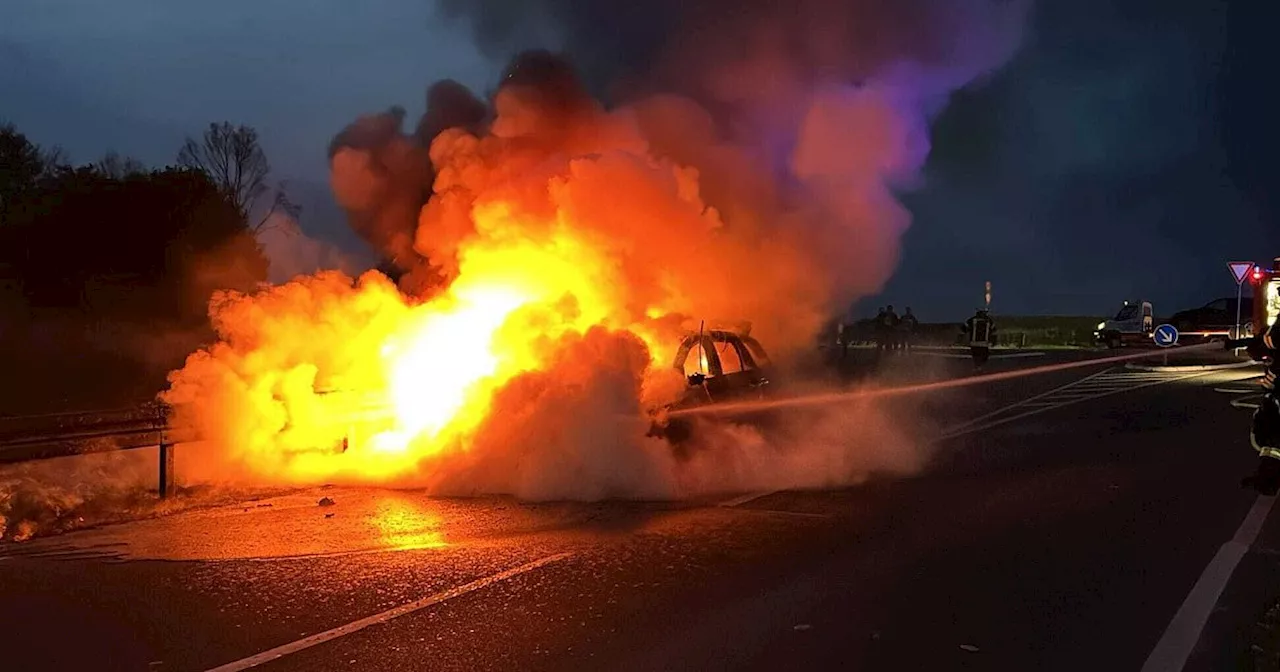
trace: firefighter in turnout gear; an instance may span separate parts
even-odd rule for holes
[[[1242,481],[1242,486],[1251,488],[1264,495],[1275,495],[1280,488],[1280,400],[1276,388],[1277,375],[1280,371],[1280,353],[1276,346],[1280,338],[1279,317],[1260,334],[1243,340],[1228,341],[1227,346],[1247,347],[1249,354],[1256,360],[1266,362],[1266,369],[1262,381],[1264,393],[1258,408],[1254,411],[1250,436],[1251,445],[1259,454],[1259,462],[1255,473]]]
[[[994,322],[986,308],[979,308],[974,316],[970,317],[963,325],[963,331],[967,336],[971,355],[976,367],[982,368],[989,359],[990,349],[993,344],[996,330]]]

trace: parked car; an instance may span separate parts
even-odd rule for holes
[[[1246,297],[1241,300],[1238,313],[1236,298],[1218,298],[1198,308],[1181,311],[1170,317],[1169,322],[1179,331],[1180,335],[1197,336],[1208,338],[1227,338],[1234,331],[1238,314],[1242,326],[1242,335],[1246,336],[1252,333],[1253,299]]]

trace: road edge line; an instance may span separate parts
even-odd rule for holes
[[[402,605],[265,651],[209,669],[207,672],[239,672],[353,633],[370,626],[386,622],[397,618],[512,578],[519,575],[571,557],[575,553],[563,552],[538,559]]]
[[[1141,668],[1141,672],[1177,672],[1183,670],[1195,647],[1210,616],[1240,561],[1244,558],[1258,535],[1275,501],[1275,497],[1259,495],[1231,540],[1222,545],[1199,577],[1171,620]]]

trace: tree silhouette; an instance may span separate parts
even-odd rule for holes
[[[62,153],[57,147],[50,151],[45,151],[31,141],[11,124],[0,125],[0,224],[4,223],[6,213],[15,199],[35,188],[40,180],[53,172],[61,161]]]
[[[16,134],[0,135],[0,150],[19,160],[5,163],[15,196],[7,201],[0,233],[0,262],[19,278],[28,306],[45,309],[69,309],[110,320],[141,320],[153,323],[203,322],[209,296],[217,289],[251,290],[266,278],[268,262],[237,207],[204,171],[182,168],[145,172],[136,161],[110,157],[90,166],[47,168],[32,145],[14,141]]]
[[[203,171],[235,206],[243,221],[249,223],[257,202],[270,190],[266,181],[270,171],[270,165],[259,143],[256,130],[246,125],[234,126],[227,122],[210,124],[199,142],[189,136],[179,152],[177,162],[179,166]],[[288,199],[282,186],[275,188],[270,206],[251,228],[255,233],[261,231],[275,212],[282,212],[296,218],[300,209]]]
[[[116,151],[109,151],[104,157],[94,164],[94,168],[101,174],[116,179],[122,179],[131,175],[146,173],[146,167],[137,159],[130,157],[121,157]]]
[[[212,337],[207,313],[210,296],[217,290],[253,291],[267,277],[268,261],[238,207],[206,171],[183,168],[147,170],[138,162],[113,153],[90,165],[67,166],[58,153],[43,150],[12,127],[0,125],[0,366],[10,392],[0,394],[0,413],[65,411],[68,403],[102,408],[152,398],[170,370],[180,365],[187,354]]]

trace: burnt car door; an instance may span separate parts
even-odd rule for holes
[[[720,374],[716,380],[710,381],[714,386],[709,389],[716,400],[751,398],[757,398],[762,395],[768,380],[756,358],[743,338],[736,334],[725,333],[713,336],[713,343],[716,349],[714,354],[720,368]]]
[[[681,404],[713,403],[760,396],[768,382],[761,364],[763,349],[758,347],[754,349],[747,343],[755,341],[731,332],[711,331],[686,337],[677,353],[675,367],[684,373],[690,387]]]

